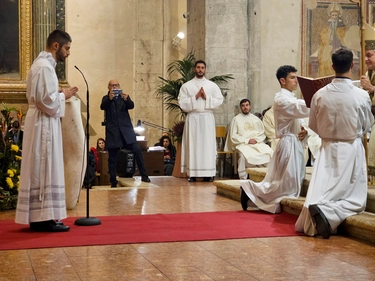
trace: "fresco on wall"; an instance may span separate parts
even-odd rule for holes
[[[18,12],[18,1],[10,0],[2,0],[0,3],[0,78],[10,78],[10,79],[19,77],[19,35]]]
[[[360,12],[358,5],[347,0],[348,1],[317,1],[316,7],[312,9],[303,6],[303,21],[302,26],[303,30],[302,55],[302,75],[312,77],[319,77],[333,75],[331,55],[335,50],[341,47],[345,47],[352,50],[354,55],[354,61],[355,65],[353,71],[353,79],[358,79],[360,75],[360,38],[359,34]]]

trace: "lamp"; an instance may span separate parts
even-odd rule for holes
[[[184,37],[185,36],[183,32],[179,32],[173,39],[172,41],[172,45],[175,47],[178,47],[180,45],[181,41]]]
[[[136,133],[140,133],[144,131],[145,129],[142,125],[142,124],[141,120],[138,120],[137,123],[136,128],[135,126],[134,130]]]
[[[144,131],[144,127],[141,125],[143,124],[147,126],[161,130],[169,133],[170,135],[171,133],[171,138],[173,141],[173,130],[166,128],[162,126],[145,121],[138,120],[136,128],[134,130],[137,132],[138,129],[140,133],[141,132]]]

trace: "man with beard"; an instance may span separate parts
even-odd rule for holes
[[[255,207],[271,213],[278,213],[281,211],[280,202],[283,198],[296,198],[300,195],[301,188],[305,174],[305,162],[304,151],[307,144],[307,130],[303,127],[304,123],[303,118],[308,117],[310,111],[304,100],[297,99],[292,91],[296,90],[298,85],[297,76],[295,67],[288,65],[283,65],[277,70],[276,76],[281,86],[280,92],[276,93],[273,106],[274,110],[276,137],[280,139],[272,158],[268,165],[268,172],[262,182],[256,183],[251,180],[241,180],[241,204],[244,211],[249,207]]]
[[[212,182],[216,172],[216,143],[215,122],[213,109],[219,107],[223,101],[223,97],[220,89],[216,84],[205,78],[206,64],[203,60],[199,60],[195,62],[194,72],[196,77],[182,85],[178,98],[179,104],[182,110],[188,113],[187,115],[183,133],[181,160],[181,172],[188,174],[190,182],[195,182],[197,177],[203,177],[205,181]]]
[[[78,87],[65,88],[59,91],[59,82],[54,68],[58,62],[63,62],[70,55],[71,38],[69,34],[60,30],[55,30],[48,36],[46,50],[41,52],[32,65],[28,74],[26,94],[29,106],[25,121],[20,181],[20,185],[15,222],[22,224],[30,224],[30,229],[37,231],[61,232],[70,230],[69,226],[65,226],[60,220],[67,217],[66,209],[63,153],[61,123],[61,119],[64,115],[65,107],[65,100],[70,98],[78,92]]]
[[[251,108],[251,101],[245,98],[240,101],[241,113],[234,117],[231,122],[227,140],[224,150],[227,151],[237,151],[239,156],[238,163],[238,172],[240,179],[247,179],[246,167],[265,167],[269,162],[273,154],[273,149],[265,143],[266,137],[262,121],[256,116],[250,112]]]

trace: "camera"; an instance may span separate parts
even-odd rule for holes
[[[116,98],[120,96],[122,93],[122,89],[113,89],[112,91]]]

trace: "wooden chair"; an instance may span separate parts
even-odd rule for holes
[[[226,127],[224,126],[216,126],[216,133],[217,151],[218,169],[218,173],[217,173],[219,177],[223,177],[226,169],[227,157],[229,154],[230,158],[230,162],[232,166],[233,164],[233,152],[228,151],[224,151],[224,149],[226,138]],[[232,168],[232,178],[233,176],[234,171]]]

